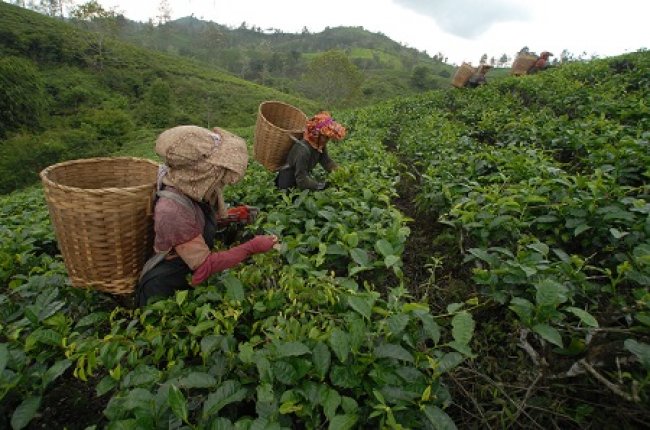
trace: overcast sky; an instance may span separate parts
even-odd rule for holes
[[[426,51],[431,55],[442,52],[450,63],[460,64],[463,60],[477,64],[483,52],[498,58],[505,53],[511,57],[524,46],[538,53],[546,49],[558,56],[564,48],[577,55],[606,57],[650,47],[650,29],[647,23],[650,16],[650,0],[366,0],[329,0],[324,2],[291,0],[168,0],[172,19],[193,15],[198,18],[234,27],[246,22],[249,27],[275,28],[288,32],[299,32],[306,26],[310,32],[318,32],[329,26],[361,26],[372,32],[379,32],[404,45]],[[98,0],[106,8],[114,7],[131,20],[146,21],[159,15],[160,0]]]

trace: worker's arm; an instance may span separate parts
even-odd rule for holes
[[[213,274],[235,266],[243,261],[252,255],[269,251],[277,241],[277,237],[272,235],[260,235],[240,245],[224,251],[210,253],[201,264],[197,267],[192,276],[191,283],[194,285],[200,284],[207,279]]]
[[[329,156],[327,149],[323,149],[320,160],[319,161],[322,166],[326,171],[331,172],[335,170],[338,166],[337,165]]]
[[[294,154],[293,164],[296,184],[300,189],[306,189],[315,190],[319,189],[319,184],[317,181],[310,177],[309,160],[310,153],[309,152],[309,148],[297,148]],[[294,147],[298,145],[297,143]]]

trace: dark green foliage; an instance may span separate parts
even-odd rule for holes
[[[264,100],[283,100],[310,112],[316,109],[314,103],[253,84],[187,59],[156,53],[115,41],[111,36],[129,24],[121,18],[110,15],[97,20],[83,21],[82,27],[102,30],[97,33],[79,29],[69,24],[0,1],[0,35],[1,72],[0,102],[2,119],[0,125],[0,150],[5,155],[0,162],[0,192],[7,192],[36,180],[38,170],[51,163],[67,159],[107,154],[131,139],[132,131],[138,128],[159,130],[168,126],[191,123],[204,126],[244,126],[254,122],[259,103]],[[38,146],[47,141],[47,148]],[[21,133],[12,137],[11,132]]]
[[[302,85],[304,93],[313,99],[321,101],[327,106],[339,105],[340,106],[352,105],[358,102],[357,98],[361,95],[360,90],[363,78],[358,68],[350,62],[346,55],[341,51],[329,51],[311,60],[307,73],[306,72]]]
[[[44,90],[44,80],[36,67],[31,61],[16,57],[5,57],[0,59],[0,139],[10,131],[22,128],[35,128],[39,126],[41,117],[47,108],[49,99]]]
[[[162,128],[171,125],[174,119],[175,105],[170,85],[165,81],[160,78],[156,78],[148,88],[145,93],[143,102],[141,108],[143,120],[154,127]]]
[[[409,78],[415,66],[425,66],[436,76],[428,82],[427,88],[445,87],[453,67],[442,62],[443,54],[431,57],[424,52],[403,46],[380,33],[373,33],[361,27],[345,27],[327,28],[319,33],[303,32],[299,34],[284,33],[279,30],[241,27],[234,29],[211,22],[205,22],[193,17],[186,17],[155,27],[146,24],[123,20],[114,33],[117,37],[145,47],[157,49],[164,52],[171,51],[215,65],[240,77],[290,93],[297,93],[313,98],[308,88],[301,84],[300,77],[309,71],[309,59],[332,50],[343,50],[347,57],[360,71],[365,82],[362,93],[353,100],[356,106],[401,95],[417,93],[420,89],[409,85]],[[387,86],[380,85],[387,76],[393,82]],[[339,100],[327,101],[339,104]]]

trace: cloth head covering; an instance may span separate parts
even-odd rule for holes
[[[543,51],[540,55],[540,57],[547,59],[548,59],[549,56],[553,56],[553,54],[547,51]]]
[[[346,129],[340,124],[333,120],[329,112],[324,111],[315,115],[307,121],[303,137],[311,146],[320,152],[322,152],[326,144],[320,144],[319,140],[319,136],[323,135],[333,140],[338,141],[344,138],[346,134]]]
[[[224,129],[216,127],[211,131],[202,127],[188,125],[171,128],[165,131],[158,136],[155,147],[156,153],[163,158],[165,165],[161,171],[162,183],[173,186],[196,201],[205,201],[214,206],[221,217],[226,217],[226,212],[222,190],[225,185],[236,183],[242,178],[246,170],[248,161],[248,153],[245,141],[240,137],[235,135]]]

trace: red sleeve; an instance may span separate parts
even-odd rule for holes
[[[267,251],[271,249],[275,242],[272,236],[256,236],[256,237],[240,245],[225,251],[211,253],[199,267],[194,272],[192,276],[191,283],[194,285],[200,284],[207,279],[213,274],[235,266],[243,261],[251,255]]]

